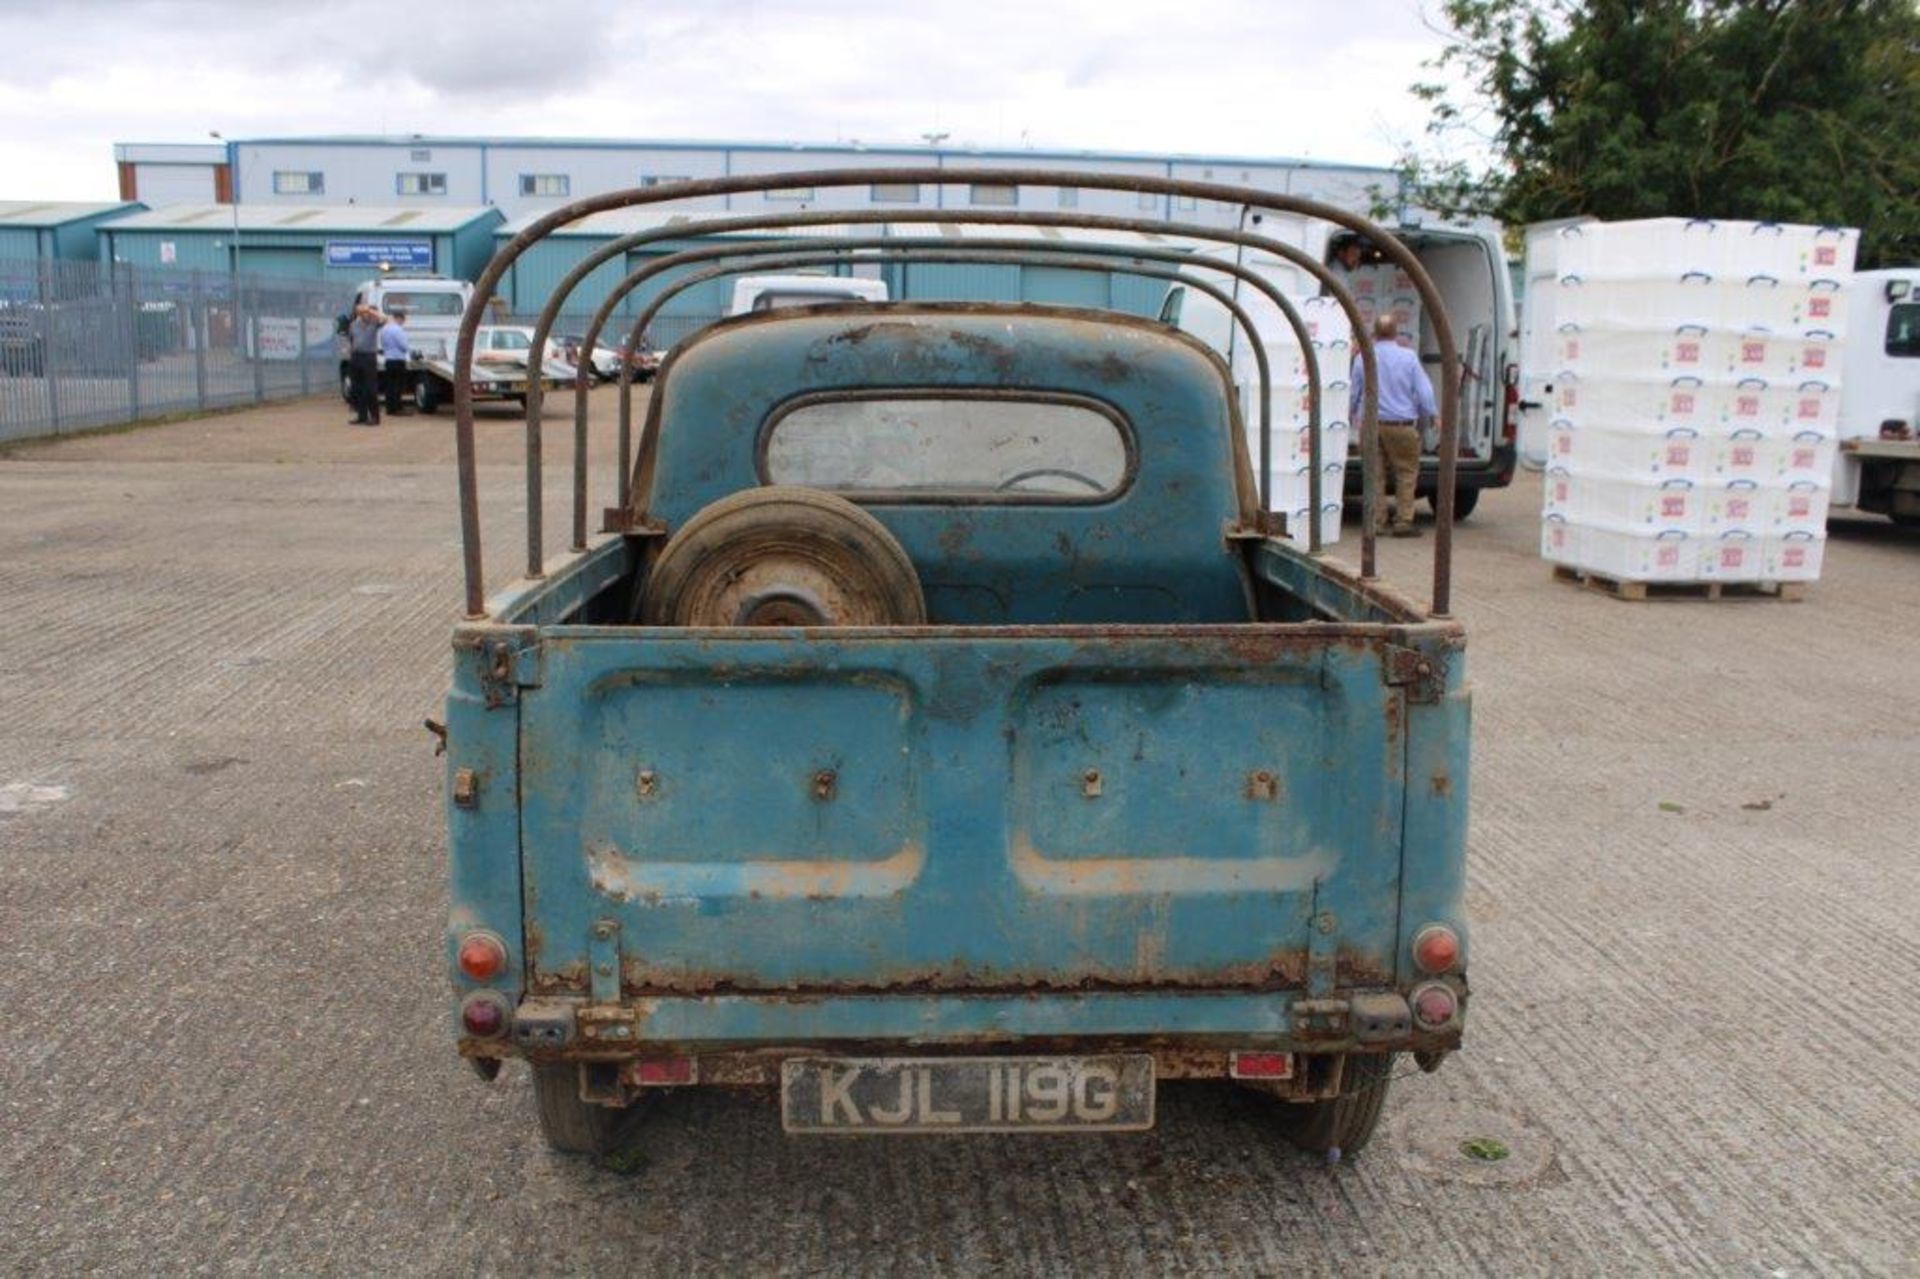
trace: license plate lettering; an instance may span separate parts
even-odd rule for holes
[[[1145,1055],[1075,1058],[795,1059],[782,1063],[782,1121],[789,1132],[859,1133],[1120,1130],[1148,1129],[1153,1123],[1153,1062]]]

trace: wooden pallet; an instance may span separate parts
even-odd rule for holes
[[[1553,569],[1554,579],[1589,588],[1619,599],[1632,600],[1671,600],[1774,599],[1797,602],[1804,599],[1807,582],[1707,581],[1681,582],[1656,582],[1625,580],[1557,564]]]

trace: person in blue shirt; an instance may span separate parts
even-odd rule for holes
[[[408,312],[401,308],[396,308],[381,327],[378,336],[383,371],[386,411],[390,416],[403,414],[401,399],[407,379],[410,354],[410,343],[404,327]]]
[[[1420,536],[1413,522],[1413,510],[1420,468],[1422,433],[1438,414],[1433,387],[1416,351],[1399,343],[1397,323],[1391,314],[1382,313],[1373,324],[1379,381],[1378,400],[1379,438],[1393,497],[1391,535],[1398,537]],[[1364,390],[1364,365],[1356,354],[1352,368],[1350,400],[1351,422],[1360,423]],[[1376,513],[1376,532],[1384,532],[1384,508]]]

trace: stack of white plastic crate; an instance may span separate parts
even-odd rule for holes
[[[1371,326],[1380,313],[1391,313],[1395,319],[1402,344],[1417,347],[1421,314],[1420,298],[1411,278],[1402,268],[1387,263],[1357,268],[1347,275],[1347,284],[1364,322]]]
[[[1288,538],[1305,546],[1311,519],[1311,446],[1309,382],[1305,358],[1293,330],[1271,301],[1250,290],[1241,297],[1267,351],[1273,385],[1269,508],[1285,515]],[[1342,494],[1348,449],[1351,334],[1345,315],[1329,297],[1289,296],[1308,329],[1317,357],[1322,404],[1320,529],[1323,545],[1337,542],[1341,536]],[[1242,414],[1251,456],[1257,473],[1260,461],[1257,365],[1242,347],[1235,350],[1236,380],[1242,392]]]
[[[1678,219],[1582,224],[1560,228],[1552,304],[1555,363],[1541,552],[1549,560],[1609,582],[1786,583],[1813,580],[1820,574],[1837,423],[1845,316],[1842,293],[1852,270],[1857,234],[1850,229]]]

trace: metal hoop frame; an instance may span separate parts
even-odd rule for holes
[[[1203,239],[1218,238],[1209,228],[1147,219],[1127,219],[1098,215],[956,211],[861,211],[753,215],[704,223],[726,231],[814,225],[958,224],[1090,228],[1148,234],[1172,230]],[[535,344],[542,346],[574,288],[595,269],[634,248],[666,240],[686,239],[686,226],[672,226],[619,237],[582,258],[555,287],[534,327]],[[541,462],[541,392],[530,387],[527,418],[528,575],[537,578],[544,570]],[[711,246],[663,255],[617,285],[597,314],[595,332],[604,325],[617,301],[642,281],[673,267],[782,244],[771,240],[761,245]],[[1302,347],[1311,348],[1311,337],[1290,302],[1257,273],[1237,262],[1232,265],[1165,250],[1139,249],[1129,253],[1232,273],[1254,284],[1279,304]],[[1363,578],[1375,576],[1374,514],[1381,461],[1367,431],[1362,446],[1364,525],[1361,541]],[[1326,265],[1290,245],[1258,237],[1259,243],[1314,276],[1343,306],[1355,331],[1364,328],[1345,286]],[[574,546],[584,546],[586,498],[585,401],[577,391],[574,461]],[[1321,505],[1322,467],[1316,418],[1310,458],[1309,503],[1317,513]],[[1362,356],[1367,371],[1365,405],[1370,409],[1376,402],[1372,339],[1363,337]],[[1270,468],[1270,427],[1262,433],[1262,477]],[[1013,242],[1021,251],[1045,251],[1045,243]],[[1092,246],[1061,244],[1061,252],[1083,251]],[[815,248],[819,241],[786,242],[797,248]],[[1244,233],[1220,233],[1233,243],[1245,238]],[[889,243],[906,243],[913,238],[886,237]],[[1309,393],[1318,409],[1318,382]],[[629,390],[623,392],[623,406],[631,402]]]
[[[815,265],[851,261],[854,252],[871,254],[864,261],[939,262],[974,260],[973,255],[991,251],[1006,255],[993,260],[1002,265],[1067,265],[1080,269],[1178,280],[1193,285],[1226,304],[1250,338],[1259,375],[1262,475],[1269,469],[1271,438],[1271,380],[1268,358],[1250,317],[1230,298],[1191,275],[1145,267],[1146,262],[1174,263],[1188,270],[1218,270],[1243,280],[1272,300],[1285,317],[1302,347],[1309,374],[1309,418],[1317,437],[1312,441],[1313,465],[1320,466],[1318,430],[1322,416],[1317,357],[1308,328],[1291,300],[1251,268],[1199,259],[1176,251],[1110,246],[1035,245],[1027,241],[987,237],[959,246],[943,237],[893,237],[849,238],[830,245],[796,239],[744,246],[722,246],[670,255],[639,269],[615,286],[590,322],[581,341],[586,345],[596,339],[620,301],[646,280],[681,265],[717,258],[742,264],[704,270],[671,282],[638,314],[627,339],[631,350],[665,301],[690,285],[746,270],[767,270],[774,255],[781,265]],[[622,369],[620,455],[623,470],[628,462],[631,419],[631,384],[627,369]],[[583,389],[576,392],[576,445],[585,429],[586,403]],[[575,509],[574,545],[584,546],[584,499]],[[627,475],[621,475],[620,505],[628,504]],[[1268,496],[1264,479],[1261,488],[1263,503]]]
[[[1430,274],[1402,241],[1371,219],[1320,201],[1236,185],[1154,177],[1021,168],[879,168],[875,167],[728,177],[609,192],[574,201],[541,217],[500,248],[476,282],[473,301],[462,318],[455,362],[454,410],[466,608],[469,617],[483,617],[485,606],[470,377],[475,340],[486,308],[506,272],[531,247],[561,227],[597,212],[708,197],[807,187],[817,190],[896,182],[937,185],[1041,185],[1191,197],[1321,220],[1367,237],[1392,262],[1408,273],[1432,322],[1442,362],[1432,613],[1444,618],[1450,609],[1452,520],[1458,449],[1459,353],[1450,322]],[[1372,455],[1377,451],[1377,373],[1372,336],[1365,330],[1351,296],[1323,265],[1299,250],[1267,237],[1166,221],[1073,216],[1042,222],[1037,215],[959,216],[959,211],[940,210],[922,218],[889,213],[873,219],[891,222],[969,221],[1143,231],[1259,248],[1308,269],[1341,304],[1355,330],[1367,382],[1363,448],[1368,457],[1367,510],[1363,558],[1372,546]],[[656,238],[685,238],[759,226],[819,225],[862,221],[856,210],[772,216],[768,219],[700,219],[652,234]],[[538,418],[529,423],[529,546],[538,544]]]

